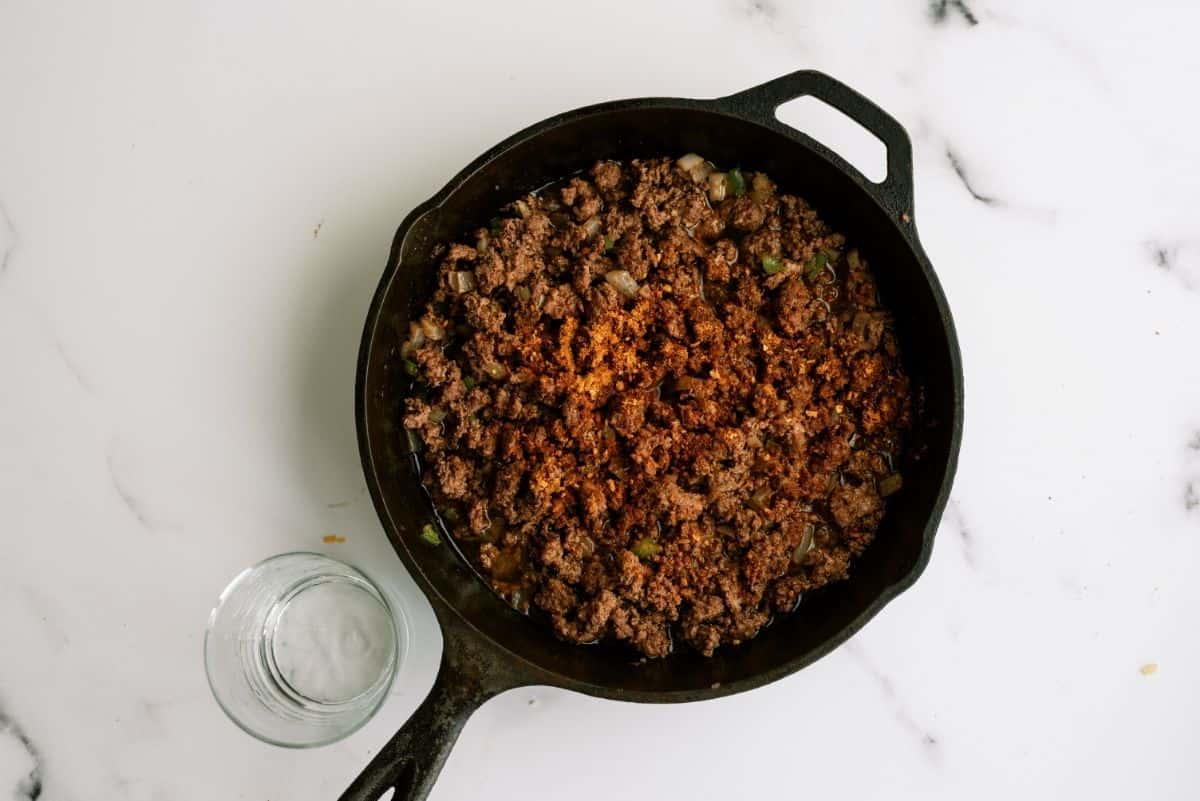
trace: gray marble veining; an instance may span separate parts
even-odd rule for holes
[[[0,277],[8,271],[11,259],[18,245],[18,236],[4,203],[0,201]]]
[[[18,801],[37,801],[42,795],[43,786],[42,777],[43,766],[39,752],[25,732],[0,707],[0,739],[7,738],[14,740],[32,764],[27,773],[21,776],[12,791],[12,798]]]

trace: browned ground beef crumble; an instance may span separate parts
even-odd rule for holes
[[[794,609],[802,593],[847,576],[851,560],[867,547],[900,480],[892,467],[910,420],[909,387],[890,322],[867,267],[801,198],[780,193],[764,174],[718,173],[696,157],[595,164],[588,174],[517,201],[470,245],[453,244],[443,250],[436,294],[402,351],[414,384],[403,425],[424,442],[424,479],[447,525],[494,588],[519,610],[542,609],[560,637],[579,644],[609,637],[627,642],[647,657],[664,657],[678,638],[703,653],[753,637],[775,613]]]

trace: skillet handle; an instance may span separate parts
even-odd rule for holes
[[[523,676],[509,666],[505,657],[484,643],[462,623],[449,621],[440,615],[443,631],[443,654],[438,674],[430,693],[412,715],[340,797],[338,801],[377,801],[393,788],[392,801],[423,801],[429,794],[453,746],[471,714],[488,699],[506,690],[534,682],[532,676]]]
[[[713,101],[719,109],[754,121],[780,131],[793,138],[801,138],[847,171],[907,228],[911,225],[913,205],[913,170],[911,141],[902,125],[878,106],[846,85],[823,73],[811,69],[791,73],[763,84]],[[885,179],[878,183],[869,180],[840,156],[804,134],[778,120],[776,110],[781,104],[806,96],[812,96],[840,111],[876,136],[885,145],[887,172]]]

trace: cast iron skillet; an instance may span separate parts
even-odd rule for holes
[[[396,799],[425,799],[468,716],[489,697],[518,686],[549,685],[607,698],[644,702],[688,702],[751,690],[801,669],[842,643],[917,579],[927,562],[956,466],[963,416],[963,379],[955,330],[942,290],[920,245],[913,222],[911,144],[902,126],[871,102],[823,73],[802,70],[734,95],[713,100],[658,98],[607,102],[557,115],[515,134],[477,159],[405,219],[394,239],[389,262],[371,304],[360,349],[356,393],[357,430],[362,461],[372,499],[393,546],[433,606],[445,640],[440,672],[428,697],[341,797],[345,801],[374,801],[394,786]],[[406,382],[396,366],[400,335],[431,292],[435,267],[430,248],[465,235],[511,199],[601,160],[683,154],[694,151],[719,164],[766,171],[782,189],[805,196],[831,225],[858,246],[875,271],[882,296],[893,311],[906,365],[924,399],[903,473],[905,486],[892,499],[876,540],[852,568],[852,578],[807,595],[794,615],[784,616],[746,645],[722,649],[707,659],[685,649],[665,659],[635,665],[626,650],[561,643],[545,628],[509,609],[476,576],[444,535],[441,546],[430,546],[417,535],[426,522],[441,526],[421,485],[399,424]],[[776,119],[777,106],[803,96],[813,96],[843,112],[876,135],[887,148],[887,177],[873,184],[834,152]]]

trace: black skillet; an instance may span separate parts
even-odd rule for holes
[[[613,699],[660,703],[704,700],[753,689],[801,669],[841,644],[919,577],[926,564],[955,470],[963,420],[963,380],[955,329],[942,290],[919,241],[913,220],[911,144],[905,131],[892,117],[851,89],[822,73],[802,70],[728,97],[711,100],[652,98],[609,102],[560,114],[519,132],[482,155],[404,220],[394,239],[389,262],[371,304],[359,353],[356,411],[361,458],[373,501],[393,546],[433,606],[445,640],[440,672],[427,699],[345,792],[341,801],[375,801],[393,787],[397,799],[425,799],[468,716],[489,697],[519,686],[548,685]],[[876,273],[882,297],[893,312],[907,368],[923,398],[912,444],[901,467],[905,485],[892,499],[876,540],[852,569],[852,578],[805,596],[796,613],[782,618],[745,645],[723,649],[707,659],[685,649],[665,659],[635,665],[628,651],[600,646],[581,647],[556,640],[549,630],[513,611],[485,586],[447,540],[433,547],[418,536],[425,523],[437,523],[398,424],[407,383],[395,356],[411,315],[418,314],[431,289],[435,268],[432,246],[459,238],[518,196],[605,159],[679,155],[694,151],[719,164],[766,171],[784,190],[802,195],[866,257]],[[887,176],[881,183],[871,182],[835,153],[775,118],[778,105],[810,95],[842,111],[877,136],[887,148]]]

